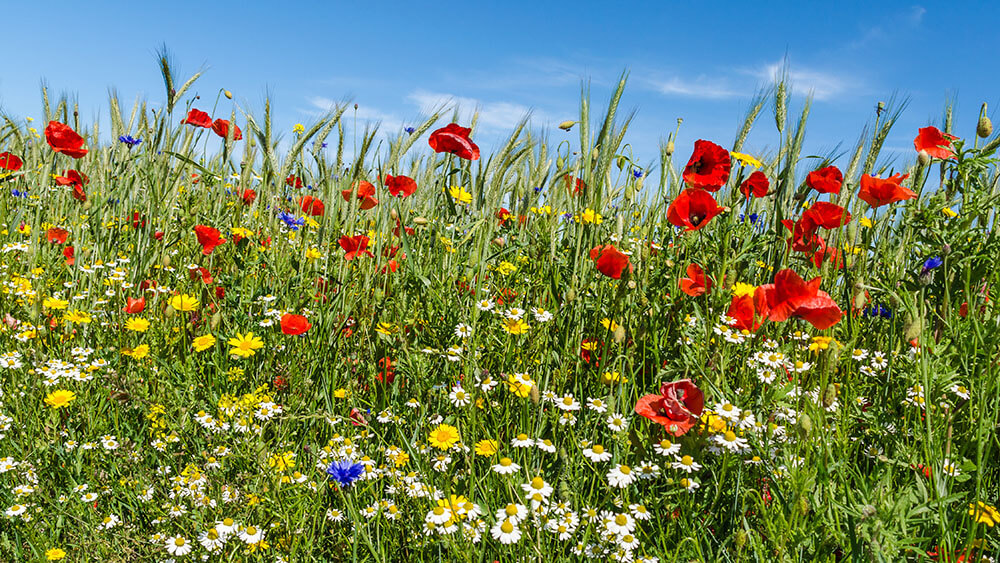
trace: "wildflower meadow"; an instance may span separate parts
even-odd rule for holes
[[[273,129],[270,104],[253,114],[227,91],[195,97],[198,75],[180,77],[162,57],[165,104],[125,106],[109,95],[110,132],[80,118],[78,107],[44,89],[38,115],[2,117],[0,145],[0,560],[5,561],[801,561],[994,561],[1000,544],[1000,342],[997,136],[984,106],[977,122],[953,122],[948,106],[939,121],[910,132],[914,149],[901,157],[883,157],[883,145],[906,105],[894,99],[856,116],[860,136],[829,155],[803,152],[811,100],[791,98],[783,78],[754,98],[735,136],[676,143],[681,119],[658,147],[633,147],[623,141],[634,117],[618,107],[628,76],[596,96],[584,85],[577,117],[543,130],[512,121],[507,139],[491,152],[477,146],[477,121],[440,111],[409,128],[345,133],[351,102],[287,132]],[[773,148],[758,154],[744,147],[751,129]]]

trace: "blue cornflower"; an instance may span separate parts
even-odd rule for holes
[[[881,305],[874,305],[869,307],[868,307],[863,311],[863,315],[867,317],[880,317],[886,319],[890,319],[894,316],[891,310]]]
[[[639,179],[643,177],[644,176],[644,172],[640,169],[636,168],[632,172],[635,179]]]
[[[536,186],[538,187],[534,187],[533,189],[535,193],[540,193],[543,189],[543,187],[541,186]]]
[[[406,133],[411,134],[412,134],[415,132],[415,128],[411,127],[407,127],[404,129]]]
[[[931,270],[935,269],[942,265],[943,261],[940,257],[933,257],[926,260],[923,266],[921,274],[925,274]]]
[[[142,142],[142,138],[134,138],[129,135],[123,135],[119,137],[119,141],[126,144],[130,147],[136,146]]]
[[[328,144],[325,142],[324,141],[321,145],[321,148],[327,148]]]
[[[299,230],[299,228],[305,224],[305,218],[298,218],[294,215],[285,211],[281,211],[279,215],[279,219],[283,221],[290,230],[295,231]]]
[[[573,213],[569,212],[562,214],[561,218],[565,221],[571,221],[574,217]]]
[[[11,194],[15,197],[20,197],[24,198],[28,197],[28,195],[27,191],[23,191],[16,189],[12,189]]]
[[[364,470],[364,465],[360,463],[355,463],[346,459],[336,461],[332,462],[326,470],[331,480],[335,481],[342,487],[347,487],[359,478],[362,474]]]

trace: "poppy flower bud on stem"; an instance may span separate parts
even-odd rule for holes
[[[987,115],[987,103],[982,103],[979,120],[977,126],[977,135],[982,138],[987,138],[992,134],[993,130],[992,122]]]
[[[494,244],[502,248],[503,247],[505,246],[505,241],[503,237],[498,237],[492,240],[493,244]]]
[[[421,216],[418,216],[413,219],[414,224],[419,225],[425,225],[429,222],[428,221],[427,219]]]
[[[577,122],[572,120],[567,120],[562,122],[557,126],[561,129],[565,131],[569,131]]]
[[[226,98],[231,100],[232,99],[232,95],[231,91],[227,90],[224,90],[224,94]]]
[[[928,154],[926,150],[921,150],[918,154],[918,161],[921,166],[928,166],[931,162],[931,158],[929,154]]]
[[[672,156],[675,150],[675,144],[673,140],[671,138],[666,144],[665,150],[664,151],[667,157]]]
[[[556,159],[556,163],[557,169],[560,169],[564,168],[565,164],[565,160],[563,157],[559,157]]]

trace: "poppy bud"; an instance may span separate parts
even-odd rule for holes
[[[675,150],[675,144],[673,140],[669,140],[666,144],[664,151],[667,157],[672,156]]]
[[[625,156],[621,155],[620,154],[616,160],[616,164],[619,170],[622,170],[626,165],[628,161],[627,160]]]
[[[502,248],[503,247],[505,246],[505,241],[503,237],[498,237],[492,240],[493,244],[494,244]]]
[[[570,289],[566,291],[564,298],[566,302],[571,302],[575,299],[576,295],[575,289],[571,288]]]
[[[532,385],[529,396],[532,403],[537,405],[540,400],[540,393],[539,389],[537,385]]]
[[[747,533],[743,530],[741,530],[737,533],[735,542],[738,548],[742,548],[747,542]]]
[[[164,313],[165,317],[169,318],[173,318],[174,317],[176,313],[176,309],[169,305],[168,304],[164,311]]]
[[[572,120],[567,120],[562,122],[557,126],[561,129],[565,131],[569,131],[577,122]]]
[[[154,239],[158,241],[162,240],[164,236],[164,232],[160,231],[156,231],[153,235]]]
[[[428,221],[427,219],[421,216],[419,216],[414,218],[413,222],[417,225],[425,225],[429,222]]]
[[[224,94],[226,98],[231,100],[232,99],[232,95],[231,91],[227,90],[224,90]]]
[[[164,254],[161,258],[161,263],[164,268],[166,268],[170,267],[171,263],[171,259],[169,255],[168,254]]]
[[[217,312],[212,315],[210,323],[210,326],[213,331],[217,329],[221,323],[222,317],[221,312]]]
[[[592,160],[596,161],[599,157],[600,153],[600,148],[599,146],[595,146],[592,150],[591,155]]]
[[[799,417],[797,423],[797,427],[800,434],[804,437],[808,437],[813,429],[813,424],[811,419],[808,414],[802,413]]]
[[[397,220],[399,216],[399,215],[396,209],[392,208],[390,211],[390,218],[393,220]]]
[[[986,114],[986,105],[984,102],[977,126],[977,133],[980,138],[987,138],[992,134],[993,130],[992,122]]]
[[[906,319],[903,327],[904,329],[904,340],[910,341],[916,339],[922,333],[922,322],[920,318],[914,318],[910,317]]]
[[[835,384],[831,383],[826,387],[823,393],[821,399],[822,406],[825,408],[828,408],[832,406],[836,400],[837,396],[837,388]]]
[[[931,162],[931,158],[929,154],[925,150],[921,150],[918,154],[918,161],[921,166],[928,166]]]
[[[565,162],[564,158],[560,156],[556,159],[556,163],[557,169],[561,169],[565,167]]]
[[[942,246],[941,255],[943,256],[947,256],[951,253],[951,248],[949,244],[945,244]]]

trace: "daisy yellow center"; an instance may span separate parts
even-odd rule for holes
[[[620,514],[615,517],[615,523],[619,526],[623,526],[627,524],[628,522],[628,518],[624,514]]]
[[[663,439],[660,443],[661,448],[665,449],[669,449],[673,445],[671,441],[667,439]]]
[[[500,460],[499,464],[504,467],[508,467],[512,464],[512,460],[507,457],[505,457]]]
[[[512,525],[509,521],[505,521],[501,526],[501,531],[506,534],[509,534],[513,532],[514,528],[513,523]]]
[[[444,508],[440,507],[435,507],[433,511],[435,515],[439,516],[444,514]]]
[[[573,401],[573,398],[571,397],[566,397],[563,399],[563,403],[566,405],[572,405]]]
[[[531,487],[535,489],[542,489],[544,486],[544,480],[540,477],[536,477],[532,480],[531,485]]]
[[[736,436],[734,432],[730,430],[730,431],[725,432],[724,437],[727,442],[732,442],[736,441]]]
[[[207,531],[206,537],[209,539],[214,540],[219,538],[219,534],[215,528],[213,528]]]
[[[631,469],[628,465],[623,465],[619,467],[619,470],[622,474],[627,475],[631,473]]]
[[[250,536],[256,535],[257,531],[257,529],[253,526],[249,526],[246,530],[246,534]]]
[[[509,516],[517,515],[518,511],[517,507],[513,504],[508,504],[506,508],[505,509],[505,513]]]
[[[592,452],[595,454],[600,454],[604,453],[604,449],[603,446],[598,444],[599,445],[594,445],[592,448]]]
[[[186,542],[184,538],[179,537],[174,539],[174,544],[177,546],[181,546],[185,545]]]
[[[688,455],[686,455],[681,458],[680,463],[686,466],[691,466],[693,463],[693,459]]]

